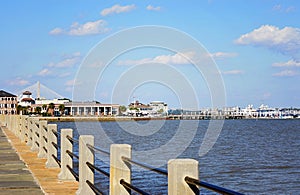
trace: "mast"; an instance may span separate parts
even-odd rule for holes
[[[40,99],[40,83],[41,82],[37,81],[37,99]]]

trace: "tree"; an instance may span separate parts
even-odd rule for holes
[[[157,111],[160,115],[161,114],[165,111],[162,109],[161,109]]]
[[[54,114],[54,110],[55,106],[54,103],[50,103],[48,106],[48,110],[50,113],[52,117]]]
[[[63,114],[64,114],[65,106],[62,104],[60,104],[59,107],[60,113]]]
[[[42,107],[43,110],[46,110],[47,109],[47,105],[45,104],[43,104]]]
[[[17,114],[20,114],[23,109],[24,108],[20,105],[18,105],[17,108]],[[23,111],[22,114],[24,114]]]
[[[127,109],[126,106],[123,105],[119,107],[121,113],[126,112]]]
[[[36,113],[40,114],[41,112],[41,107],[36,107],[35,112],[36,110]]]

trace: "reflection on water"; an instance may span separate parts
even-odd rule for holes
[[[160,164],[165,170],[167,161],[166,156],[171,156],[179,158],[192,158],[199,161],[200,179],[207,182],[244,193],[249,194],[298,194],[300,190],[300,128],[299,130],[300,120],[226,120],[221,133],[216,143],[213,147],[206,155],[199,157],[199,148],[201,144],[208,125],[209,121],[194,121],[184,121],[184,134],[182,139],[178,139],[170,148],[162,150],[156,150],[170,143],[178,131],[183,131],[179,127],[183,121],[168,121],[116,122],[90,122],[70,123],[64,122],[58,123],[58,128],[73,128],[78,134],[91,134],[95,136],[95,145],[104,149],[109,150],[110,143],[126,143],[132,145],[133,155],[133,159],[138,160],[142,160],[148,164]],[[167,178],[158,174],[143,170],[133,165],[133,172],[132,183],[138,187],[152,194],[167,194]],[[109,158],[103,154],[96,153],[96,164],[109,172]],[[97,174],[96,177],[97,186],[102,188],[105,193],[108,193],[108,179],[101,175]],[[201,194],[213,194],[205,190],[201,190]],[[161,151],[153,155],[150,151]],[[150,155],[139,155],[147,152],[148,150]],[[185,143],[187,139],[192,143]],[[150,132],[142,133],[148,129]]]

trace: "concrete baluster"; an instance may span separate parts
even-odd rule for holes
[[[32,122],[32,127],[31,125],[32,131],[32,141],[31,150],[34,151],[38,151],[39,149],[39,147],[37,143],[38,143],[39,139],[38,135],[36,134],[39,134],[39,129],[37,125],[38,120],[37,119],[33,119]]]
[[[22,133],[22,116],[20,115],[15,115],[19,117],[17,117],[18,119],[18,136],[21,141],[22,139],[21,137]]]
[[[14,127],[16,138],[17,136],[20,140],[20,116],[18,115],[12,115],[14,119],[14,121],[15,129]]]
[[[71,142],[67,139],[67,136],[73,137],[73,130],[71,129],[61,129],[61,170],[58,176],[59,179],[62,180],[74,181],[76,180],[75,178],[72,174],[67,167],[67,165],[71,168],[73,168],[73,164],[72,157],[69,156],[66,151],[68,150],[71,152],[73,152],[73,146]]]
[[[26,116],[23,115],[24,119],[24,142],[28,143],[28,138],[29,140],[28,135],[29,131],[28,133],[29,129],[28,118],[30,117]]]
[[[198,192],[193,191],[193,190],[185,181],[185,177],[188,176],[195,179],[199,179],[198,162],[198,161],[191,159],[172,159],[168,161],[168,194],[171,195],[181,195],[183,194],[188,195],[192,195],[200,193],[197,187]]]
[[[94,146],[94,136],[90,135],[83,135],[79,137],[79,188],[77,192],[76,193],[77,195],[94,194],[92,190],[86,182],[87,180],[94,184],[94,171],[89,168],[86,163],[88,162],[94,165],[94,152],[89,149],[86,145],[87,143],[93,146]]]
[[[25,120],[25,116],[21,115],[20,116],[20,121],[21,119],[20,124],[20,138],[21,142],[25,142],[25,137],[26,127]]]
[[[131,146],[127,144],[112,144],[110,148],[110,194],[113,195],[119,194],[118,195],[125,194],[123,195],[131,194],[120,184],[120,180],[123,179],[128,183],[131,183],[131,168],[130,164],[125,163],[121,158],[123,156],[128,158],[131,159]]]
[[[12,129],[15,135],[18,137],[18,131],[19,129],[18,124],[18,120],[16,116],[15,115],[11,115],[12,119],[12,126],[13,128]]]
[[[40,150],[39,148],[38,158],[46,158],[47,156],[47,152],[44,150],[47,149],[47,145],[45,144],[47,144],[45,138],[47,139],[47,131],[46,129],[45,131],[45,126],[47,130],[47,122],[46,120],[41,120],[43,121],[39,121],[39,132],[40,136],[39,137],[39,146]]]
[[[32,131],[33,125],[33,119],[30,117],[28,117],[27,122],[28,131],[27,132],[27,138],[28,136],[27,144],[25,145],[32,146],[32,135],[33,129]]]
[[[48,124],[47,130],[48,128],[47,135],[47,140],[48,138],[47,146],[47,150],[48,150],[47,154],[47,158],[46,167],[49,168],[58,168],[59,166],[53,157],[53,156],[57,157],[57,150],[55,146],[52,143],[57,144],[57,138],[53,131],[57,132],[57,125],[55,124]]]

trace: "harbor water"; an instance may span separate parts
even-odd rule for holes
[[[94,135],[95,142],[95,146],[109,151],[109,143],[124,143],[132,145],[132,158],[139,161],[143,160],[148,164],[160,164],[162,169],[166,169],[167,159],[163,159],[167,156],[173,156],[176,158],[191,158],[199,160],[200,180],[216,185],[237,191],[247,194],[299,194],[300,190],[300,120],[225,120],[222,130],[216,142],[210,150],[204,156],[199,156],[199,150],[210,121],[204,120],[195,120],[183,121],[177,120],[157,121],[110,122],[58,122],[58,129],[65,128],[70,128],[74,129],[74,137],[81,135]],[[141,169],[133,165],[132,184],[141,189],[151,194],[167,194],[167,178],[162,175]],[[190,144],[180,140],[168,150],[164,149],[161,153],[152,154],[152,152],[169,144],[176,134],[181,123],[185,122],[184,128],[185,136],[190,136]],[[104,176],[96,173],[96,186],[101,189],[104,193],[108,194],[109,179]],[[96,153],[96,165],[109,172],[109,157],[104,154]],[[201,194],[214,194],[214,193],[201,189]],[[148,152],[149,150],[149,155],[140,155]]]

